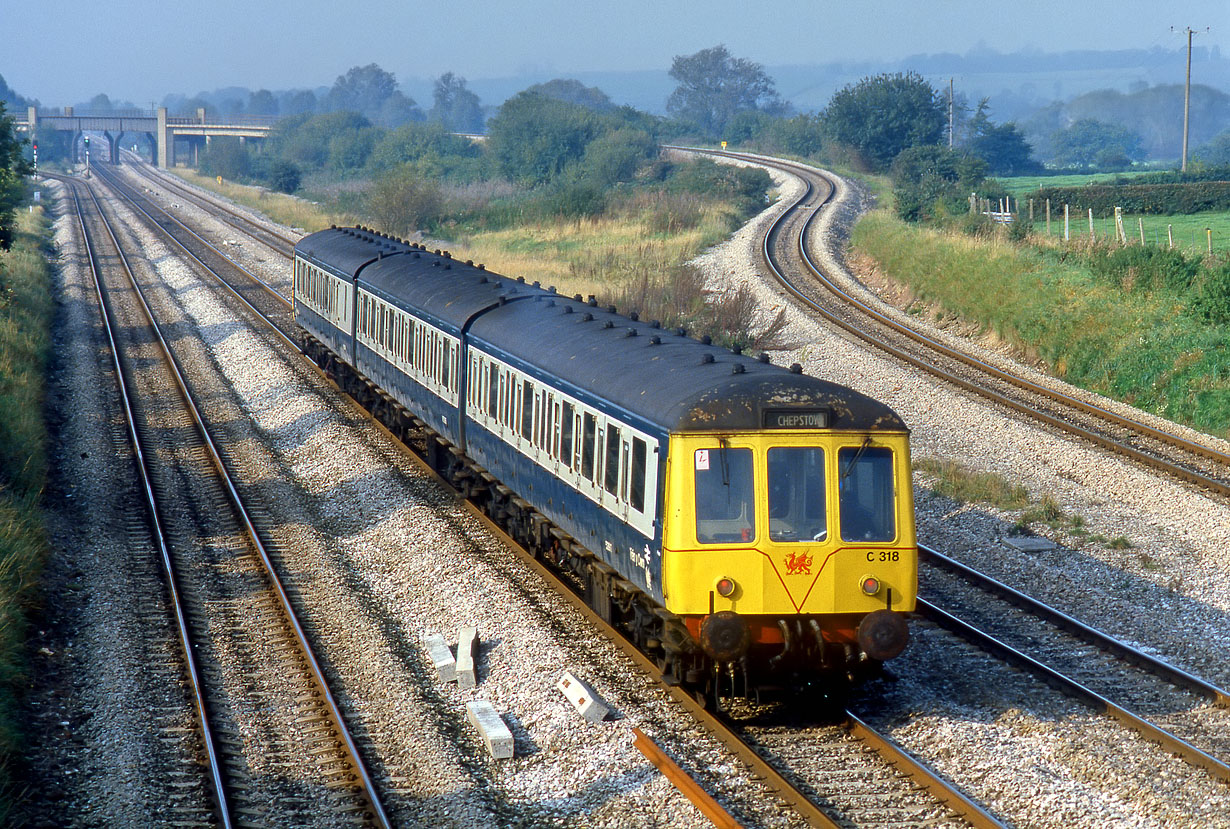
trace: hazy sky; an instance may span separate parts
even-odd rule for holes
[[[668,70],[673,57],[725,42],[732,54],[767,65],[900,58],[919,53],[964,52],[983,46],[1000,51],[1183,47],[1185,26],[1200,30],[1194,43],[1230,51],[1230,3],[1225,0],[1081,2],[1041,0],[1005,3],[1000,0],[874,0],[749,2],[745,0],[631,0],[594,4],[578,0],[448,0],[434,4],[407,0],[204,0],[170,3],[165,0],[50,0],[0,0],[0,73],[14,90],[51,107],[83,102],[101,91],[144,107],[170,93],[192,94],[227,86],[279,89],[327,86],[350,67],[374,62],[403,80],[434,77],[451,70],[472,80],[543,69],[559,77],[586,70]],[[747,14],[762,9],[768,13],[759,20]]]

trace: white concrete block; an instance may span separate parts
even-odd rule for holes
[[[585,719],[594,722],[599,722],[605,719],[609,708],[587,683],[580,679],[570,672],[565,672],[556,686]]]
[[[491,704],[485,700],[477,700],[466,703],[467,717],[483,739],[491,756],[495,759],[508,759],[514,756],[514,741],[509,729]]]
[[[437,633],[433,633],[424,638],[424,645],[441,682],[450,682],[454,680],[456,675],[456,662],[442,635]]]
[[[474,626],[462,626],[459,631],[455,670],[458,688],[475,688],[477,678],[474,661],[477,644],[477,632]]]

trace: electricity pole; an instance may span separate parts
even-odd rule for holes
[[[1184,30],[1187,35],[1187,52],[1183,131],[1181,165],[1181,172],[1186,172],[1189,138],[1190,89],[1191,70],[1192,36],[1196,33],[1192,28],[1188,27]],[[1205,32],[1209,31],[1206,26]]]
[[[948,144],[950,151],[953,147],[954,141],[954,107],[953,80],[954,79],[950,78],[949,93],[949,120],[949,129]]]

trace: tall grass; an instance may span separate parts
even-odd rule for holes
[[[951,313],[980,324],[1028,354],[1040,356],[1056,374],[1069,381],[1214,434],[1230,436],[1230,335],[1227,326],[1206,324],[1187,311],[1179,300],[1164,292],[1127,292],[1094,276],[1079,260],[1052,249],[1015,245],[1003,238],[974,238],[959,233],[909,226],[880,209],[860,220],[852,236],[853,247],[875,260],[887,275],[910,286],[917,295]]]
[[[12,763],[22,743],[18,692],[26,676],[26,613],[34,598],[34,584],[46,558],[47,548],[37,506],[47,473],[46,438],[43,420],[44,379],[50,353],[53,307],[49,286],[49,272],[42,248],[48,225],[41,210],[20,214],[11,252],[0,252],[0,425],[0,544],[0,822],[6,818],[12,808]]]
[[[304,199],[258,187],[217,180],[184,168],[167,171],[191,183],[219,194],[238,204],[257,210],[278,223],[294,228],[299,228],[309,233],[336,225],[355,224],[357,220],[352,214],[322,206]]]

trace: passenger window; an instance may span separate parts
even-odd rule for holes
[[[441,384],[446,388],[450,385],[451,351],[451,344],[447,338],[441,337],[441,344],[443,356],[441,368],[442,372]]]
[[[714,447],[710,449],[699,449],[694,453],[696,526],[698,542],[704,544],[751,542],[756,538],[752,450],[743,448]]]
[[[571,469],[574,465],[573,445],[574,409],[571,403],[565,401],[562,405],[561,438],[560,447],[560,460]]]
[[[583,418],[583,425],[581,469],[582,475],[588,480],[593,481],[595,476],[595,461],[596,419],[593,414],[586,412]]]
[[[606,451],[604,461],[605,471],[604,484],[607,491],[612,494],[616,493],[619,482],[619,464],[620,428],[609,424],[606,435]]]
[[[560,449],[560,439],[561,435],[560,420],[560,406],[559,402],[554,402],[552,409],[552,433],[551,442],[552,456],[557,459],[561,458]]]
[[[827,513],[825,499],[825,465],[824,450],[813,447],[782,447],[769,449],[767,454],[769,526],[770,540],[780,542],[820,542],[827,537]]]
[[[640,513],[644,513],[645,501],[646,469],[647,459],[647,443],[640,438],[634,437],[632,443],[632,454],[630,476],[630,503],[633,509]]]
[[[527,381],[523,383],[521,435],[524,440],[529,441],[532,435],[533,417],[534,387],[531,382]]]
[[[494,421],[496,418],[498,410],[498,401],[499,367],[494,363],[490,363],[488,373],[488,415]]]
[[[630,446],[628,442],[624,441],[622,445],[621,460],[621,467],[623,474],[621,480],[620,495],[621,501],[628,502],[628,483],[629,477],[628,473],[629,467],[629,452]]]
[[[842,539],[849,541],[890,542],[896,537],[893,461],[892,451],[887,448],[872,448],[869,439],[862,446],[842,448],[838,453],[839,495],[839,508]]]

